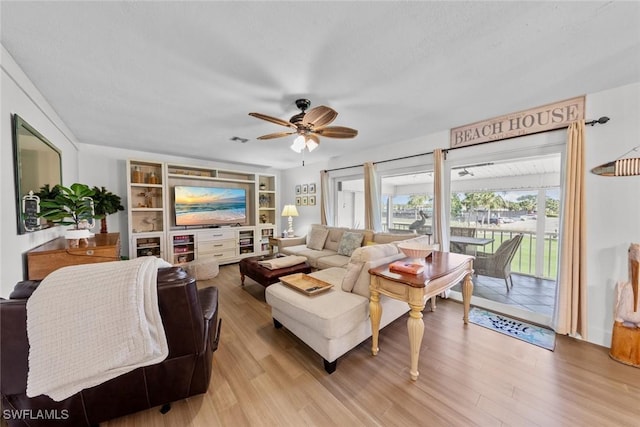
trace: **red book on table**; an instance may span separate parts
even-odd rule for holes
[[[410,274],[414,274],[416,275],[422,273],[424,269],[424,266],[420,264],[412,263],[404,261],[395,261],[389,265],[389,270],[392,271]]]

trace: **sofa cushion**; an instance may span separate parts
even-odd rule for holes
[[[343,235],[348,229],[346,228],[328,227],[329,232],[326,242],[325,240],[324,248],[337,252],[339,244],[341,241]]]
[[[303,245],[299,245],[283,247],[280,251],[280,253],[287,255],[298,255],[303,251],[308,250],[308,248],[306,244],[301,244]]]
[[[405,233],[375,233],[373,239],[374,243],[379,244],[391,243],[391,242],[410,239],[416,237],[415,232],[409,232]]]
[[[318,250],[322,250],[324,248],[325,242],[329,234],[329,230],[325,228],[319,228],[313,227],[309,234],[309,239],[306,246],[310,249]]]
[[[325,249],[321,250],[307,249],[309,248],[297,252],[297,255],[305,256],[307,258],[307,262],[314,268],[318,268],[318,260],[325,257],[337,254],[335,251]]]
[[[317,261],[317,269],[324,269],[332,267],[346,267],[349,263],[350,257],[344,255],[334,254],[336,255],[331,255],[320,258]]]
[[[344,232],[341,239],[336,252],[340,255],[351,256],[354,250],[361,246],[363,239],[364,235],[362,233],[348,232]]]
[[[266,301],[273,308],[285,313],[328,339],[338,338],[360,325],[368,319],[369,300],[359,295],[343,292],[340,288],[338,278],[338,284],[328,291],[311,297],[291,289],[280,283],[269,286],[265,292]],[[344,273],[344,269],[335,269],[331,268],[310,274],[326,281],[326,277],[318,277],[318,273],[329,274],[334,271],[341,277]]]

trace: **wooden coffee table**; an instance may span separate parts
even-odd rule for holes
[[[280,256],[276,254],[274,255],[268,255],[244,258],[239,263],[239,267],[241,278],[241,285],[244,286],[245,275],[266,287],[272,284],[279,282],[279,278],[286,275],[298,273],[311,273],[311,267],[306,261],[302,263],[293,266],[271,270],[259,264],[258,261],[273,259]]]

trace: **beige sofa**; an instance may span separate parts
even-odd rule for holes
[[[284,326],[324,358],[325,371],[332,373],[336,368],[337,359],[371,336],[371,328],[369,316],[369,269],[404,258],[394,242],[361,246],[354,250],[345,266],[324,268],[309,274],[333,285],[331,289],[318,295],[308,296],[279,283],[274,284],[266,288],[265,297],[272,310],[273,321],[276,328]],[[382,295],[380,299],[382,307],[382,316],[380,325],[381,329],[410,310],[408,304]],[[429,244],[429,236],[421,236],[410,239],[425,245]],[[328,257],[336,257],[329,254],[330,249],[324,248],[314,255],[324,253]],[[324,265],[323,256],[315,257],[318,265]]]
[[[344,267],[349,263],[351,255],[356,248],[374,244],[388,243],[413,238],[416,234],[408,233],[375,233],[371,230],[353,229],[320,225],[311,225],[308,235],[297,238],[279,242],[278,251],[286,255],[298,255],[305,256],[311,266],[316,269],[324,269],[334,267]]]

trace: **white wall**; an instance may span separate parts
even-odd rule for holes
[[[17,235],[16,194],[15,190],[12,127],[12,114],[16,113],[46,138],[61,151],[63,184],[68,185],[78,180],[78,169],[77,140],[71,132],[5,49],[1,47],[1,71],[0,82],[1,96],[0,119],[0,137],[1,141],[0,154],[0,192],[1,196],[0,223],[0,296],[7,297],[16,283],[24,278],[23,271],[25,252],[58,236],[59,227],[21,235]]]
[[[640,177],[628,177],[610,178],[587,173],[586,179],[587,219],[587,235],[588,341],[609,347],[611,338],[615,283],[628,278],[627,250],[631,242],[640,242]],[[612,119],[605,125],[588,126],[586,130],[586,164],[589,169],[616,158],[640,144],[640,82],[622,87],[587,95],[586,115],[588,120],[606,116]],[[390,141],[388,147],[373,149],[361,154],[333,159],[329,162],[316,164],[310,163],[313,153],[308,156],[306,166],[282,171],[283,200],[294,200],[294,185],[312,180],[319,181],[319,174],[322,169],[330,169],[361,164],[366,161],[378,161],[428,152],[436,148],[447,148],[449,144],[449,131],[445,131],[425,136],[422,140],[403,142]],[[473,160],[480,161],[484,158],[499,157],[508,157],[516,145],[518,154],[524,151],[532,155],[553,149],[565,141],[566,131],[562,130],[505,141],[471,147],[450,152],[447,157],[448,167]],[[295,223],[296,234],[303,234],[310,224],[320,223],[320,208],[316,207],[303,207]],[[395,162],[383,163],[378,166],[379,170],[391,169],[401,167],[409,168],[420,163],[430,162],[432,158],[424,156]],[[345,176],[362,173],[361,167],[334,172],[331,176]],[[628,156],[640,157],[640,151]],[[530,148],[542,144],[542,149]]]
[[[615,291],[616,281],[628,280],[628,249],[631,242],[640,243],[640,176],[630,177],[603,177],[588,173],[586,177],[587,229],[587,265],[589,324],[589,341],[610,347]],[[591,118],[595,119],[606,115],[612,119],[606,124],[588,128],[586,143],[586,163],[588,169],[616,159],[640,144],[640,83],[597,93],[587,96],[586,110]],[[640,149],[626,156],[627,157],[640,157]]]

